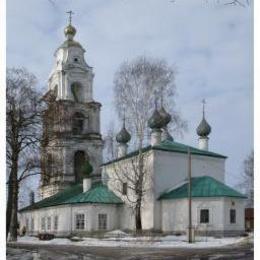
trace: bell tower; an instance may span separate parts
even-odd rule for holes
[[[103,144],[102,137],[100,133],[100,114],[101,104],[93,100],[93,79],[94,77],[93,68],[86,63],[84,56],[85,51],[81,44],[74,40],[76,33],[76,29],[71,23],[71,18],[72,12],[70,11],[69,23],[65,28],[64,33],[66,38],[60,47],[56,50],[54,55],[55,59],[54,66],[51,72],[48,82],[48,90],[44,97],[47,105],[47,109],[43,116],[43,138],[41,150],[41,193],[43,198],[50,196],[62,190],[68,186],[82,181],[83,175],[83,166],[87,159],[93,167],[93,175],[99,175],[99,167],[102,163],[102,154]]]

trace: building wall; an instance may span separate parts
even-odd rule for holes
[[[227,230],[244,230],[245,228],[245,212],[246,200],[244,199],[238,199],[228,198],[224,198],[225,203],[224,206],[224,215],[227,216],[224,220],[224,228]],[[230,209],[235,209],[236,211],[236,223],[230,223],[229,220],[230,213]]]
[[[125,217],[121,217],[121,225],[122,229],[135,229],[135,220],[134,203],[131,203],[136,200],[136,196],[134,190],[128,187],[128,192],[127,196],[122,194],[122,186],[123,182],[127,182],[130,187],[135,183],[134,178],[136,168],[133,165],[132,157],[103,167],[102,172],[103,180],[113,192],[125,202],[125,205],[122,214]],[[152,151],[145,154],[144,163],[144,183],[143,187],[144,195],[142,201],[141,216],[142,214],[142,225],[143,229],[147,230],[154,229],[154,204],[155,196],[154,198],[153,167],[153,155]]]
[[[216,233],[227,233],[227,231],[237,231],[241,232],[244,231],[244,201],[240,199],[218,198],[192,198],[192,224],[195,229],[196,230],[203,233],[214,231]],[[162,232],[186,232],[188,225],[188,199],[175,199],[173,200],[162,200],[162,206],[161,210],[162,214]],[[200,209],[209,209],[209,223],[207,224],[200,223]],[[231,224],[230,221],[230,212],[229,212],[231,208],[236,210],[236,224]],[[235,201],[235,205],[230,204]]]
[[[152,150],[146,154],[147,157],[146,162],[147,171],[147,185],[151,186],[148,188],[144,200],[142,212],[143,229],[149,229],[160,230],[162,229],[161,208],[161,202],[157,200],[161,193],[168,189],[180,184],[182,182],[187,178],[188,170],[188,158],[187,154],[183,154],[164,151]],[[224,183],[225,175],[225,159],[195,155],[192,155],[192,176],[210,176]],[[131,159],[126,159],[103,167],[103,171],[108,179],[108,186],[113,191],[127,204],[129,204],[128,200],[119,192],[121,183],[116,181],[119,173],[127,169],[130,177],[133,173],[131,167],[126,166],[131,163]],[[129,215],[134,213],[132,212],[128,212],[125,220],[128,224],[129,220],[135,217]],[[123,222],[122,227],[126,226]],[[117,173],[115,177],[115,172]]]
[[[155,183],[154,187],[156,195],[159,196],[162,192],[179,184],[185,180],[188,176],[188,155],[186,154],[154,150],[154,183]],[[195,155],[191,155],[191,173],[192,177],[201,176],[210,176],[222,182],[225,182],[225,159],[205,156]]]
[[[32,235],[36,235],[39,233],[43,233],[45,232],[54,234],[57,236],[68,236],[72,234],[82,234],[99,230],[98,223],[98,214],[107,214],[107,230],[112,230],[120,228],[120,216],[121,206],[105,204],[78,204],[76,205],[65,205],[61,206],[44,208],[37,210],[26,212],[22,212],[20,218],[21,228],[26,225],[26,219],[30,220],[29,221],[29,230],[27,230],[27,234]],[[75,219],[76,214],[81,214],[81,213],[85,215],[85,225],[84,230],[76,230]],[[54,220],[55,216],[58,216],[58,230],[54,230]],[[47,218],[51,216],[51,227],[49,230],[47,227]],[[46,228],[42,229],[41,224],[41,218],[45,216],[45,227]],[[31,229],[31,225],[32,217],[34,220],[34,230]]]

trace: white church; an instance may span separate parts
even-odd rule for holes
[[[171,117],[163,107],[155,109],[148,122],[151,132],[150,145],[128,153],[127,148],[131,137],[124,124],[116,139],[118,143],[118,151],[117,158],[104,164],[102,158],[103,142],[100,130],[100,114],[101,104],[93,99],[93,68],[88,65],[84,58],[84,48],[73,39],[77,31],[70,23],[64,30],[66,39],[56,51],[54,66],[48,81],[48,90],[44,97],[49,106],[43,118],[44,122],[44,140],[42,144],[42,167],[40,192],[42,199],[35,203],[32,195],[30,205],[20,210],[20,227],[26,227],[27,235],[36,236],[41,233],[48,233],[53,234],[57,237],[64,237],[74,235],[85,235],[95,232],[104,232],[117,229],[129,231],[135,231],[135,214],[132,201],[136,195],[131,182],[135,173],[134,169],[138,156],[142,153],[145,172],[143,183],[143,190],[141,216],[143,230],[166,233],[186,233],[189,223],[189,193],[191,198],[191,212],[192,226],[197,233],[204,232],[225,236],[241,234],[244,230],[244,220],[245,196],[225,184],[225,162],[227,157],[208,150],[208,144],[211,128],[207,122],[203,110],[203,117],[197,129],[199,143],[197,148],[180,143],[174,141],[167,129]],[[192,176],[189,182],[188,177],[189,168]],[[189,183],[191,184],[191,193],[188,192]]]

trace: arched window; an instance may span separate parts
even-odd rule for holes
[[[76,83],[72,83],[71,87],[71,91],[75,102],[82,102],[83,98],[83,91],[82,87],[80,83],[74,82]]]
[[[83,174],[82,169],[83,171],[83,166],[86,160],[87,160],[87,156],[86,156],[84,151],[77,151],[74,155],[74,170],[75,182],[78,183],[82,182],[83,178]]]
[[[78,135],[82,133],[84,128],[84,115],[78,112],[77,112],[73,115],[72,124],[72,132],[74,135]]]

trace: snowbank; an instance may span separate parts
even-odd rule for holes
[[[199,248],[220,247],[249,241],[247,237],[231,237],[225,238],[203,237],[196,237],[196,242],[191,244],[187,243],[187,236],[181,236],[149,237],[112,237],[115,235],[124,235],[124,232],[120,231],[113,232],[107,232],[107,238],[102,239],[94,238],[82,238],[78,241],[72,241],[68,239],[64,238],[57,238],[52,240],[46,241],[42,241],[37,238],[33,237],[22,237],[18,239],[18,243],[41,244],[64,245],[90,246],[105,247],[139,247],[174,248]],[[109,237],[110,233],[111,237]]]
[[[114,230],[106,233],[105,233],[104,237],[127,237],[130,235],[120,230]]]

